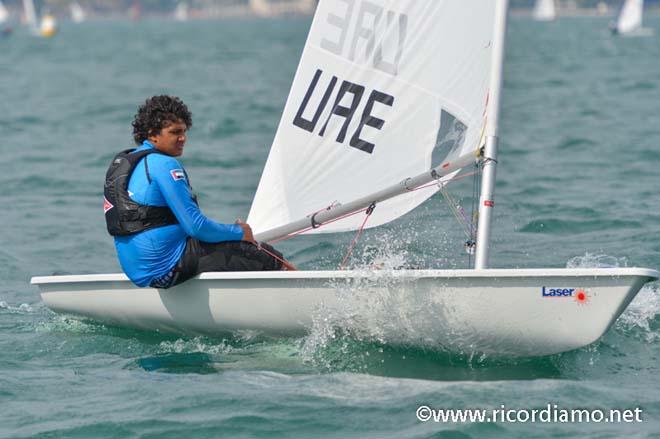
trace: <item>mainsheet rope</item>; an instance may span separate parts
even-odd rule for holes
[[[373,203],[366,209],[366,216],[360,227],[357,232],[351,244],[348,249],[346,254],[342,262],[339,267],[339,271],[343,269],[347,261],[351,255],[356,244],[365,226],[367,221],[373,212],[377,204]]]

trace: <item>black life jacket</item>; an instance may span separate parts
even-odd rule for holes
[[[113,236],[123,236],[130,235],[150,229],[167,225],[178,224],[178,221],[169,207],[142,205],[130,199],[127,188],[132,174],[140,160],[147,155],[160,152],[154,149],[145,150],[130,154],[136,149],[128,149],[116,155],[107,171],[104,186],[104,211],[108,233]],[[147,176],[150,181],[147,167]]]

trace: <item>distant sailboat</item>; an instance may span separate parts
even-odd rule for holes
[[[187,21],[188,17],[188,4],[184,2],[179,2],[174,12],[174,19],[178,21]]]
[[[2,2],[0,0],[0,25],[1,25],[7,22],[9,18],[9,14],[8,11]]]
[[[85,13],[79,3],[75,2],[70,4],[70,8],[71,18],[73,22],[78,23],[85,21]]]
[[[300,14],[304,15],[313,13],[316,6],[315,0],[282,0],[278,1],[266,0],[248,0],[249,7],[252,12],[259,16],[268,17],[294,14],[292,15]]]
[[[614,34],[628,35],[648,35],[652,34],[652,30],[642,28],[642,24],[644,1],[642,0],[626,0],[621,9],[616,22],[611,27],[611,29]]]
[[[9,13],[4,4],[0,0],[0,36],[7,36],[11,33],[12,29],[8,23],[9,19]]]
[[[55,35],[58,31],[57,22],[54,16],[47,13],[42,17],[39,30],[39,34],[44,37],[51,37]]]
[[[551,21],[555,20],[556,16],[556,10],[554,0],[537,0],[533,12],[533,18],[538,21]]]
[[[42,18],[41,22],[39,23],[34,5],[33,0],[23,0],[23,4],[25,17],[25,21],[33,35],[44,37],[53,37],[58,31],[56,19],[53,15],[46,13]]]
[[[37,18],[33,0],[23,0],[24,14],[25,18],[25,22],[29,27],[33,34],[38,35],[39,33],[37,22]]]

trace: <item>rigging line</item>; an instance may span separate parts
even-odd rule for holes
[[[367,208],[360,209],[346,214],[331,220],[329,220],[323,223],[317,223],[317,226],[315,227],[310,226],[293,233],[284,236],[280,238],[269,241],[269,244],[274,244],[285,240],[299,235],[306,232],[320,227],[324,225],[332,223],[360,213],[368,210],[368,206]]]
[[[459,203],[455,198],[453,198],[446,188],[444,184],[440,186],[440,191],[444,197],[451,211],[455,217],[457,221],[462,227],[464,233],[467,239],[471,239],[472,228],[473,226],[462,208]]]
[[[366,211],[369,208],[367,207],[346,214],[331,220],[329,220],[323,223],[315,223],[316,227],[310,226],[295,232],[273,240],[269,241],[269,244],[273,245],[277,243],[294,237],[314,229],[316,229],[326,225]],[[445,183],[446,186],[449,182],[453,182],[471,176],[475,174],[475,172],[469,172],[453,178],[450,181]],[[410,192],[423,189],[437,185],[437,181],[410,189]],[[315,214],[323,211],[329,208],[324,208],[313,213]]]
[[[289,271],[293,268],[291,264],[287,261],[282,258],[281,258],[272,252],[261,246],[261,245],[258,241],[257,244],[257,248],[265,253],[269,255],[278,261],[282,263],[283,267],[286,267]]]
[[[366,216],[349,247],[345,256],[339,267],[339,270],[343,270],[344,266],[351,255],[356,244],[359,238],[362,233],[367,221],[373,212],[377,204],[373,203],[366,209]]]

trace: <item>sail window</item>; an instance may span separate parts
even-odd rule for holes
[[[441,113],[440,124],[437,135],[435,146],[432,153],[432,167],[439,165],[448,157],[461,149],[465,141],[467,126],[449,112],[442,110]]]

